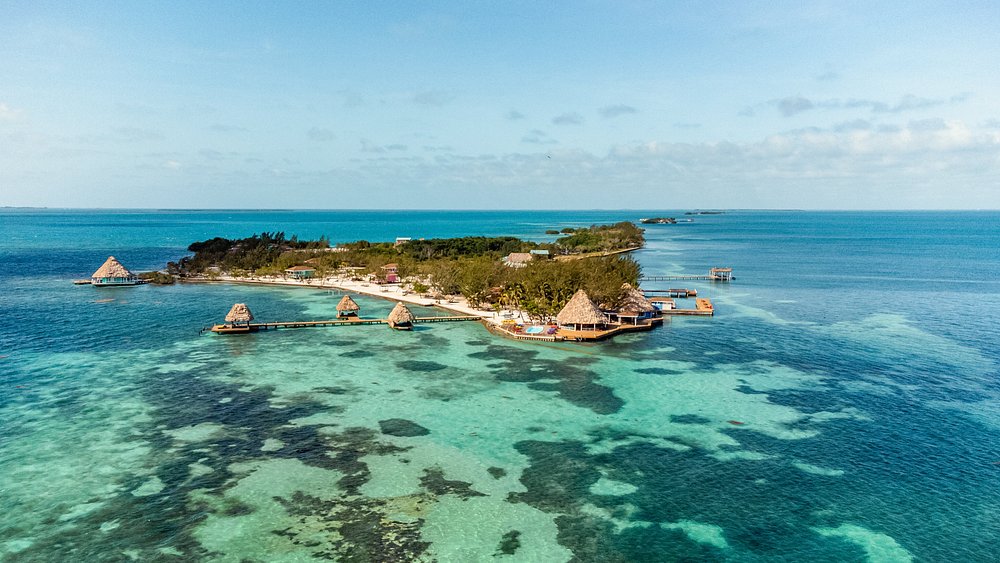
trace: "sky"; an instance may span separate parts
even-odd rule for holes
[[[141,208],[442,209],[999,209],[1000,195],[1000,7],[993,1],[934,2],[628,1],[224,2],[60,2],[7,0],[0,2],[0,206]]]

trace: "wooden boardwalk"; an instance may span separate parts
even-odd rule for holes
[[[222,334],[240,334],[280,328],[298,328],[361,325],[388,325],[388,319],[367,319],[355,318],[351,319],[321,320],[317,321],[289,321],[254,323],[249,323],[248,325],[230,326],[224,324],[211,327],[211,332]],[[414,317],[414,323],[449,322],[477,321],[482,320],[479,316],[468,315],[464,316]]]
[[[696,298],[696,309],[679,309],[675,308],[669,309],[663,309],[659,311],[659,314],[663,316],[714,316],[714,307],[710,300],[706,298]]]
[[[566,341],[583,342],[595,342],[611,338],[619,334],[648,331],[663,323],[663,319],[658,316],[635,325],[627,324],[619,324],[609,325],[609,328],[594,330],[573,330],[560,327],[555,334],[528,334],[511,331],[503,327],[489,323],[483,323],[491,333],[515,340],[545,342],[562,342]]]
[[[643,289],[642,292],[652,294],[666,294],[666,297],[673,298],[685,298],[697,296],[697,290],[684,288],[673,288],[671,289]],[[657,297],[656,295],[650,299]]]
[[[419,323],[440,322],[472,321],[477,321],[482,320],[483,317],[472,315],[465,316],[452,316],[430,317],[415,317],[415,322]]]
[[[732,268],[717,268],[710,269],[709,274],[703,275],[674,275],[644,276],[640,277],[640,282],[651,281],[671,281],[694,280],[724,282],[728,282],[735,279],[732,273]]]
[[[735,278],[732,277],[726,278],[714,275],[663,275],[661,276],[643,276],[639,281],[682,281],[686,280],[717,281],[730,281]]]

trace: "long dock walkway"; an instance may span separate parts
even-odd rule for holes
[[[288,321],[253,323],[232,327],[225,325],[214,325],[210,331],[223,334],[230,333],[241,333],[282,328],[328,327],[337,326],[360,325],[389,325],[388,319],[367,319],[355,318],[346,320],[342,319],[310,321]],[[413,323],[447,322],[480,321],[483,317],[468,315],[459,316],[415,317]]]
[[[642,276],[640,279],[641,282],[652,281],[670,281],[693,280],[727,282],[734,280],[735,278],[732,274],[732,268],[717,268],[710,269],[709,274],[703,275],[676,275]]]

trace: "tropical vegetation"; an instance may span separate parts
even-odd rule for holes
[[[191,244],[187,249],[194,253],[168,265],[168,272],[182,276],[212,276],[223,273],[239,276],[283,275],[288,267],[306,264],[313,268],[317,278],[335,274],[361,280],[382,278],[384,265],[395,264],[400,277],[409,281],[414,292],[464,296],[472,306],[519,309],[538,317],[551,316],[558,312],[578,289],[584,289],[597,303],[612,303],[619,297],[623,283],[636,285],[640,274],[639,264],[626,255],[599,255],[639,247],[644,243],[643,230],[628,221],[616,224],[564,229],[564,236],[551,243],[538,243],[511,237],[461,237],[445,239],[412,240],[400,243],[357,241],[331,248],[328,240],[303,241],[294,236],[287,239],[284,232],[266,233],[242,239],[215,238]],[[506,266],[501,258],[513,253],[525,253],[543,250],[556,259],[537,258],[518,268]]]

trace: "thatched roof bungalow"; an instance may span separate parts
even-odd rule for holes
[[[344,295],[336,307],[338,317],[342,317],[357,316],[360,310],[359,306],[349,295]]]
[[[230,311],[225,318],[226,323],[231,326],[247,326],[254,319],[253,315],[247,305],[243,303],[237,303],[232,306]]]
[[[410,310],[401,302],[397,302],[395,306],[388,316],[387,320],[390,327],[399,330],[411,330],[415,318]]]
[[[622,287],[622,295],[618,302],[615,313],[620,322],[630,322],[637,325],[640,320],[650,319],[655,313],[656,309],[644,295],[641,291],[626,283]]]
[[[591,300],[583,289],[576,292],[566,305],[558,314],[556,318],[557,322],[560,327],[576,330],[601,330],[607,323],[606,317]]]
[[[111,286],[136,285],[140,283],[139,277],[126,268],[113,256],[109,256],[102,266],[92,274],[91,279],[92,285],[99,286]]]

